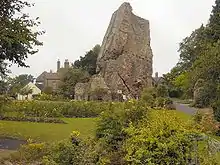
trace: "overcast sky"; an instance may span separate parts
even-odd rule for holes
[[[40,28],[47,32],[39,39],[44,42],[44,44],[38,53],[28,58],[27,62],[31,67],[26,69],[14,67],[12,69],[13,75],[16,75],[26,73],[34,75],[36,78],[42,71],[56,70],[56,62],[59,58],[63,64],[65,58],[72,62],[82,56],[96,44],[101,44],[109,23],[112,14],[125,0],[42,0],[28,0],[35,3],[35,6],[28,10],[28,13],[32,16],[40,17],[41,24]],[[150,21],[151,39],[151,45],[154,57],[153,60],[153,68],[154,72],[159,72],[160,75],[167,72],[177,63],[179,55],[177,51],[178,49],[178,45],[184,37],[188,36],[195,29],[199,27],[202,23],[206,24],[210,14],[214,0],[133,0],[126,0],[130,2],[133,8],[133,12],[137,15]]]

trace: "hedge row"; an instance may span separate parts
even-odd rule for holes
[[[12,116],[7,114],[9,114],[13,113],[13,116],[18,117],[18,116],[35,117],[46,117],[50,118],[67,117],[97,117],[101,112],[106,110],[109,106],[109,103],[99,102],[74,101],[68,102],[63,102],[43,101],[14,101],[4,105],[1,108],[0,112],[0,116]]]

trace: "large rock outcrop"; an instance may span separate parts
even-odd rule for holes
[[[152,51],[150,45],[150,34],[149,21],[144,19],[137,16],[132,13],[132,8],[129,3],[123,3],[116,12],[114,12],[102,44],[100,53],[97,60],[97,73],[99,73],[99,76],[103,77],[106,84],[110,90],[114,92],[121,91],[126,95],[135,98],[139,96],[143,88],[144,87],[152,85]]]

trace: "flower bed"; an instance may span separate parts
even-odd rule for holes
[[[83,118],[92,117],[97,117],[101,112],[106,110],[109,106],[109,103],[99,102],[74,101],[68,102],[61,102],[55,101],[57,102],[49,101],[15,101],[9,103],[2,106],[0,110],[0,116],[11,116],[19,118],[36,117],[51,118],[70,117],[68,118],[77,117]]]
[[[35,117],[27,117],[11,116],[0,116],[0,120],[11,121],[16,121],[31,122],[46,123],[52,123],[67,124],[64,121],[58,118],[51,118]]]

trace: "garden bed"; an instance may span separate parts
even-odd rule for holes
[[[58,118],[51,118],[35,117],[27,117],[11,116],[0,116],[0,120],[7,121],[21,121],[30,122],[45,123],[54,123],[61,124],[65,124],[67,123],[62,120]]]
[[[63,102],[43,101],[14,101],[7,104],[4,104],[0,109],[0,116],[5,116],[26,117],[26,116],[31,117],[53,118],[67,117],[70,118],[83,118],[94,117],[98,117],[101,112],[104,111],[109,108],[110,104],[108,103],[93,102],[79,101]]]

